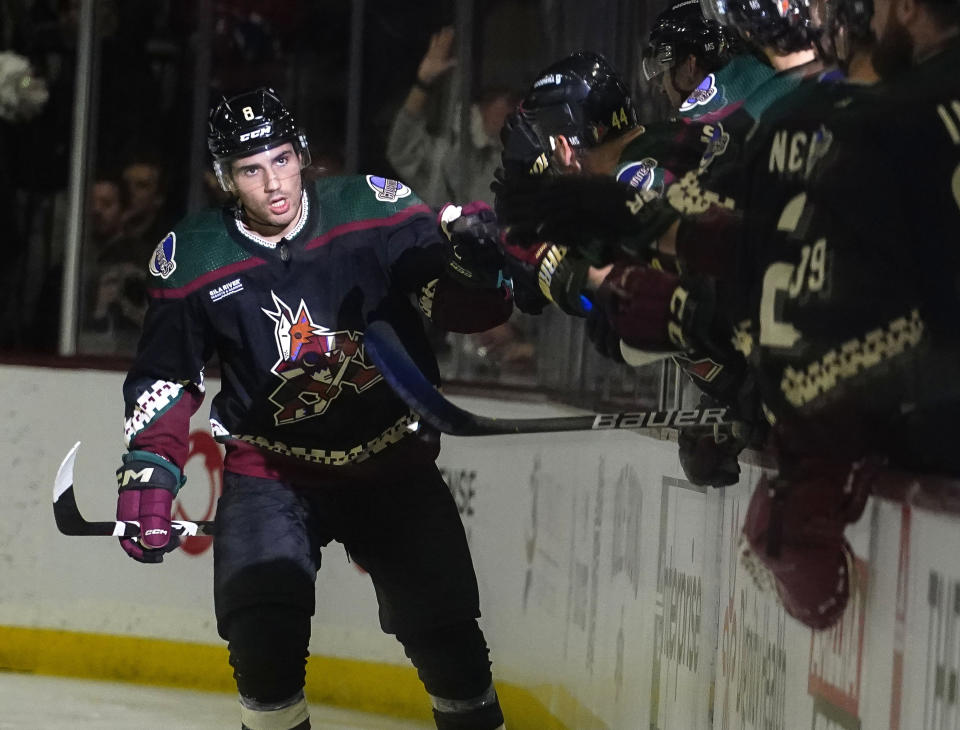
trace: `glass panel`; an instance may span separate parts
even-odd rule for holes
[[[78,306],[78,351],[83,354],[128,357],[134,349],[145,304],[146,261],[159,240],[191,208],[225,203],[205,151],[206,107],[221,94],[263,84],[275,87],[309,135],[313,175],[342,174],[345,159],[358,159],[358,172],[394,176],[410,185],[431,205],[480,199],[493,202],[489,187],[500,153],[498,132],[503,119],[540,69],[575,48],[590,48],[637,67],[635,20],[649,16],[627,0],[600,0],[588,10],[576,0],[502,0],[495,2],[364,3],[360,76],[349,76],[351,3],[251,0],[241,3],[170,0],[97,0],[93,114]],[[75,67],[76,3],[28,2],[0,37],[8,53],[0,53],[0,80],[13,73],[20,56],[32,65],[36,83],[26,83],[18,108],[0,107],[0,152],[6,168],[20,173],[0,177],[0,205],[7,225],[0,305],[0,351],[56,352]],[[551,308],[538,317],[517,313],[506,325],[474,337],[432,332],[445,376],[454,381],[541,391],[580,405],[656,403],[661,392],[659,364],[639,369],[617,366],[597,356],[584,334],[584,324]],[[472,8],[470,54],[463,74],[455,35],[427,61],[432,35],[461,19],[464,8]],[[359,142],[352,158],[346,154],[347,98],[353,92],[360,100]],[[641,110],[657,106],[644,89],[635,101]],[[638,68],[621,68],[631,87],[638,82]],[[419,74],[426,89],[412,85]]]
[[[65,190],[69,163],[69,138],[76,39],[75,17],[54,3],[21,3],[20,13],[13,12],[13,4],[3,11],[3,45],[0,54],[0,85],[4,90],[0,111],[0,161],[4,170],[0,178],[0,219],[4,220],[2,238],[3,263],[0,267],[0,351],[56,351],[57,341],[59,270],[66,204]]]

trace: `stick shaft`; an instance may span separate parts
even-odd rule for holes
[[[459,436],[497,435],[527,433],[542,433],[566,431],[592,431],[673,428],[710,428],[729,424],[726,408],[686,409],[659,411],[638,411],[614,413],[600,413],[578,416],[538,418],[513,418],[505,419],[488,417],[466,411],[445,398],[425,376],[409,355],[392,326],[382,320],[369,323],[364,335],[365,349],[380,372],[400,398],[404,400],[423,420],[444,433]]]

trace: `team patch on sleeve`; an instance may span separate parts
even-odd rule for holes
[[[368,185],[375,193],[377,200],[388,202],[392,202],[398,199],[407,197],[412,193],[411,189],[406,185],[398,181],[371,175],[367,175],[366,180]]]
[[[679,112],[687,112],[699,106],[704,106],[714,99],[718,92],[716,81],[715,74],[709,73],[687,99],[679,108]]]
[[[170,277],[176,268],[175,256],[176,248],[176,236],[174,232],[171,232],[166,235],[153,252],[149,265],[149,271],[151,275],[166,279]]]
[[[616,174],[616,179],[620,182],[640,190],[650,190],[653,186],[655,179],[655,170],[658,165],[657,161],[649,156],[639,161],[631,162],[621,167]]]

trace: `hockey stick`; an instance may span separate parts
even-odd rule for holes
[[[58,469],[53,488],[53,509],[57,526],[62,534],[80,536],[89,535],[127,537],[134,537],[140,534],[139,522],[133,521],[109,521],[89,522],[84,518],[79,510],[74,493],[73,482],[74,465],[80,442],[77,442],[66,455]],[[215,524],[211,521],[200,521],[196,522],[173,520],[170,525],[183,537],[190,536],[213,536]]]
[[[641,411],[541,418],[494,418],[475,414],[460,408],[445,398],[425,376],[409,355],[392,326],[382,320],[368,324],[364,334],[365,350],[390,386],[423,420],[443,433],[458,436],[469,436],[590,430],[630,430],[672,427],[677,428],[697,427],[710,429],[716,426],[730,425],[726,408],[685,409],[658,411]]]

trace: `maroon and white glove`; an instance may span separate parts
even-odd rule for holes
[[[859,462],[855,464],[830,462],[811,458],[781,469],[780,475],[771,479],[762,477],[753,494],[744,522],[740,544],[740,560],[760,589],[774,589],[788,614],[814,629],[827,629],[840,619],[848,601],[853,569],[853,551],[844,536],[845,526],[859,518],[864,508],[875,472],[872,466]]]
[[[642,264],[621,263],[615,263],[596,292],[593,302],[604,311],[614,330],[628,347],[651,353],[700,351],[708,355],[715,352],[728,354],[722,343],[728,337],[730,328],[717,313],[714,283],[705,277],[679,277],[673,273]]]
[[[179,535],[171,528],[171,513],[173,500],[185,480],[180,471],[174,464],[153,453],[144,451],[133,451],[123,455],[123,465],[116,471],[119,490],[117,506],[117,519],[123,521],[135,521],[140,524],[141,535],[134,538],[120,538],[120,545],[126,553],[139,562],[148,563],[161,563],[164,555],[180,546]]]
[[[628,346],[647,351],[667,351],[680,349],[677,344],[671,341],[671,303],[681,283],[676,275],[641,265],[616,263],[598,289],[594,298],[595,305],[601,309],[613,329]]]

